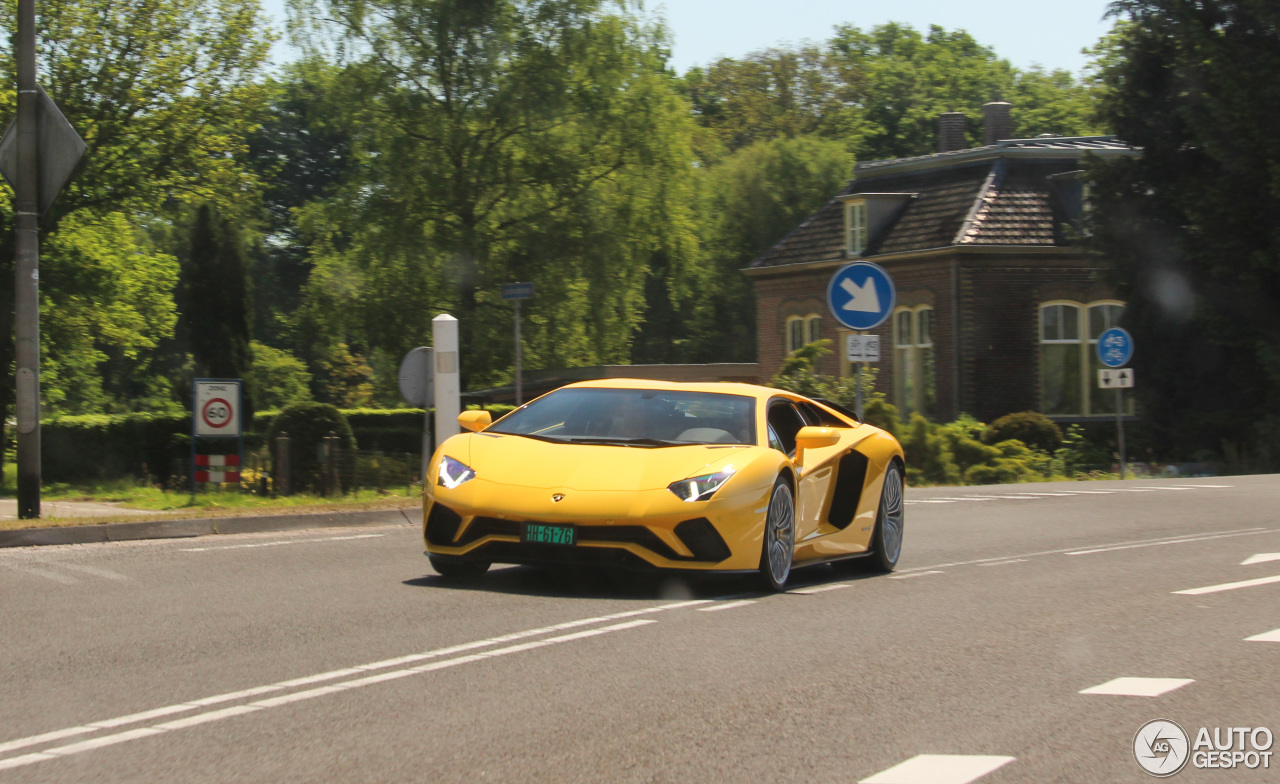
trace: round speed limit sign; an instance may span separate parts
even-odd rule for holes
[[[209,427],[218,429],[225,428],[231,421],[232,409],[231,404],[221,398],[214,398],[207,401],[202,408],[201,415],[205,425]]]
[[[194,391],[194,433],[195,437],[208,436],[216,437],[241,435],[241,418],[240,414],[241,394],[241,385],[239,380],[222,380],[196,379]]]

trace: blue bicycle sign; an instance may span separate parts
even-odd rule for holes
[[[1130,334],[1122,328],[1111,328],[1102,333],[1099,337],[1097,344],[1097,354],[1101,362],[1109,368],[1117,368],[1126,365],[1132,357],[1134,350],[1134,343]]]

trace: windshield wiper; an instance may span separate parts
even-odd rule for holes
[[[509,435],[522,437],[552,443],[568,443],[570,439],[554,437],[536,434],[526,433],[519,433],[507,431],[490,430],[486,430],[485,433],[492,433],[500,435]]]
[[[563,439],[569,442],[575,443],[630,446],[651,447],[660,447],[688,445],[688,442],[680,442],[649,438],[599,437],[579,436]]]

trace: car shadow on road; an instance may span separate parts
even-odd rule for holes
[[[451,590],[476,591],[565,598],[661,600],[673,601],[769,595],[773,592],[763,589],[759,576],[754,574],[717,574],[655,573],[576,567],[499,566],[478,577],[452,578],[431,574],[402,581],[406,586]],[[849,564],[826,564],[799,568],[793,571],[787,590],[811,588],[873,576],[870,570]]]

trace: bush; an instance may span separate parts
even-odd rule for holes
[[[333,405],[315,402],[306,402],[288,405],[273,420],[267,435],[274,463],[279,461],[277,438],[287,433],[289,441],[289,489],[293,492],[308,490],[319,493],[346,490],[345,484],[354,474],[354,451],[356,442],[346,416]],[[326,480],[321,455],[323,439],[333,434],[338,437],[337,447],[342,451],[340,459],[353,464],[340,466],[337,475],[340,487],[330,487]]]
[[[1058,425],[1042,414],[1032,411],[1027,411],[1003,416],[991,423],[982,434],[982,441],[990,445],[1011,439],[1018,440],[1030,447],[1052,455],[1063,443],[1063,434]]]

